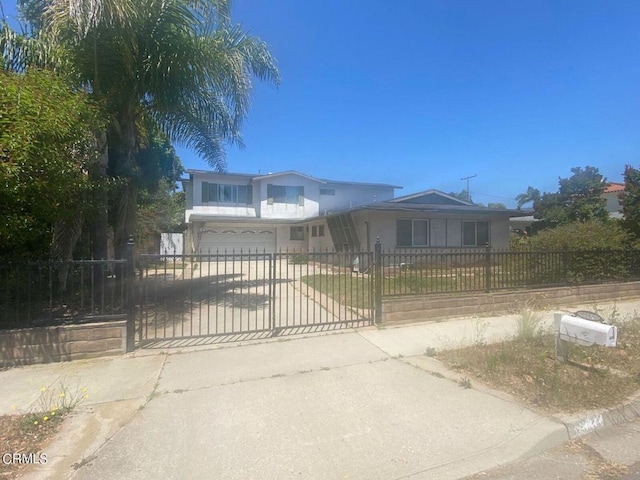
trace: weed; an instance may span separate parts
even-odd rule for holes
[[[24,419],[29,425],[38,426],[41,422],[56,421],[63,415],[67,414],[80,404],[84,400],[88,398],[87,389],[80,386],[70,387],[61,381],[59,388],[54,388],[42,387],[38,398]]]
[[[519,313],[517,336],[518,338],[527,339],[531,339],[542,332],[540,324],[542,318],[540,313],[530,308],[525,308]]]
[[[436,348],[432,347],[427,347],[425,351],[425,355],[428,357],[435,357],[437,352]]]
[[[472,387],[470,379],[467,377],[463,377],[458,381],[458,385],[463,388],[465,389],[469,389]]]
[[[479,346],[484,344],[486,339],[486,331],[488,327],[488,323],[475,316],[474,321],[474,330],[472,340],[473,345]]]

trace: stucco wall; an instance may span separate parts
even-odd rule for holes
[[[467,215],[460,215],[455,217],[425,213],[403,212],[368,211],[352,212],[353,219],[362,248],[367,250],[367,221],[369,225],[369,248],[373,249],[376,240],[379,236],[384,251],[395,251],[406,247],[397,247],[397,219],[431,219],[430,229],[431,247],[411,247],[411,250],[438,248],[462,248],[462,220],[486,220],[490,222],[490,243],[493,248],[500,249],[506,249],[509,245],[509,225],[508,218],[484,218]],[[438,245],[434,244],[434,240],[439,240]],[[446,238],[446,245],[441,243]],[[445,232],[438,230],[447,228]]]
[[[272,178],[264,178],[258,182],[254,182],[254,202],[259,201],[260,217],[265,218],[300,219],[319,216],[319,191],[320,185],[318,182],[296,175],[291,174],[289,175],[279,175]],[[283,186],[304,187],[304,205],[279,203],[268,204],[267,196],[268,184]]]

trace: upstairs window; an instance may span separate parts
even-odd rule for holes
[[[320,195],[327,196],[335,196],[335,189],[323,188],[321,188],[320,191]]]
[[[304,206],[304,187],[300,186],[286,186],[267,184],[267,202],[270,206],[275,203],[280,204],[290,204]]]
[[[211,183],[202,182],[202,203],[211,203],[241,205],[253,205],[253,194],[251,185],[235,185]]]

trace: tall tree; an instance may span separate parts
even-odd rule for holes
[[[144,143],[146,119],[151,119],[171,140],[192,148],[218,170],[224,170],[226,164],[224,146],[229,143],[242,146],[240,130],[248,111],[253,78],[279,83],[279,73],[274,59],[263,41],[243,33],[240,27],[231,23],[229,0],[141,0],[134,2],[123,0],[45,0],[42,9],[33,7],[30,11],[41,12],[41,16],[32,20],[32,25],[40,27],[38,34],[68,53],[65,67],[73,73],[78,85],[102,102],[109,113],[111,120],[106,131],[97,132],[96,139],[110,174],[127,180],[118,195],[118,204],[113,215],[117,250],[121,250],[129,236],[134,233],[137,190],[135,178],[141,172],[135,156]],[[25,7],[41,4],[43,0],[26,0]]]
[[[528,186],[527,191],[516,196],[517,208],[520,209],[525,205],[530,203],[534,204],[534,203],[539,201],[541,196],[540,191],[532,186]]]
[[[624,190],[620,196],[622,207],[623,217],[622,224],[625,229],[634,236],[635,240],[640,240],[640,170],[639,170],[627,164],[624,173]]]
[[[534,202],[534,217],[540,221],[535,224],[535,230],[554,227],[573,222],[583,222],[593,220],[607,222],[609,218],[606,208],[606,201],[602,196],[606,183],[605,179],[595,167],[587,166],[583,167],[575,167],[571,169],[572,175],[567,178],[559,178],[559,188],[557,193],[544,193],[538,201]]]

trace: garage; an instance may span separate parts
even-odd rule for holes
[[[199,253],[203,254],[212,253],[237,253],[241,251],[245,253],[274,253],[276,249],[276,236],[275,229],[271,228],[229,228],[219,229],[205,228],[202,233],[200,244]]]

